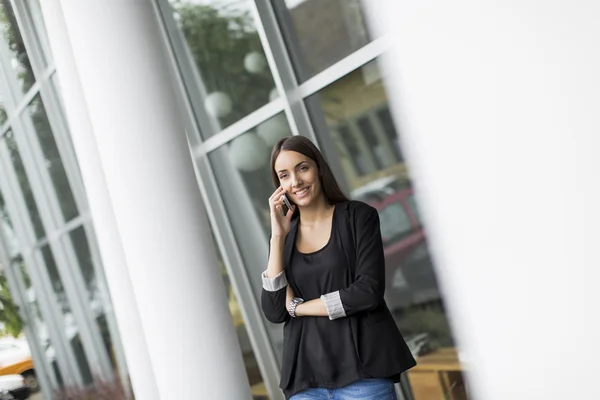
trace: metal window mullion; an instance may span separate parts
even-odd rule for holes
[[[56,230],[49,236],[49,240],[55,241],[67,234],[71,231],[76,229],[80,226],[84,224],[87,220],[91,218],[90,214],[87,212],[71,220],[66,224],[60,227]]]
[[[396,158],[396,154],[393,149],[396,147],[396,144],[391,142],[389,138],[385,133],[383,125],[377,115],[377,111],[381,109],[377,108],[368,114],[368,118],[373,128],[374,133],[379,142],[380,146],[384,147],[384,151],[388,154],[389,160],[391,160],[393,164],[397,162]],[[386,163],[385,168],[390,167]]]
[[[69,339],[66,334],[66,322],[57,296],[53,289],[53,286],[40,248],[32,253],[22,255],[27,270],[35,293],[37,302],[44,317],[44,322],[48,327],[49,335],[52,344],[56,350],[57,360],[62,360],[62,364],[63,372],[74,373],[73,378],[65,378],[66,382],[79,385],[83,383],[82,378],[74,352]]]
[[[36,29],[24,1],[10,0],[16,19],[18,26],[14,29],[19,29],[29,60],[31,64],[36,82],[41,80],[44,70],[44,62],[45,58],[42,49],[41,49]]]
[[[282,99],[278,98],[255,111],[224,129],[218,133],[208,138],[194,149],[194,154],[200,156],[226,144],[237,137],[245,133],[281,112],[284,111],[284,103]]]
[[[14,230],[19,241],[21,249],[27,248],[32,250],[35,246],[37,239],[26,203],[15,171],[11,161],[11,156],[6,144],[6,139],[0,139],[0,190],[3,192],[6,206],[14,226]]]
[[[296,96],[298,89],[297,80],[290,57],[271,2],[254,0],[251,4],[253,13],[255,17],[256,28],[275,83],[279,93],[283,97],[284,109],[291,131],[295,135],[301,134],[316,139],[306,108],[301,99]]]
[[[5,88],[9,89],[4,91],[5,99],[7,98],[11,100],[11,106],[10,111],[15,115],[18,113],[15,109],[16,103],[16,99],[22,97],[22,89],[19,83],[15,72],[11,64],[11,59],[13,58],[9,49],[6,39],[2,38],[0,41],[0,66],[3,72],[4,78]],[[9,111],[8,107],[6,111]]]
[[[65,235],[62,239],[55,242],[51,242],[51,247],[53,251],[58,269],[62,279],[69,302],[74,313],[76,324],[80,333],[80,337],[93,375],[97,375],[106,381],[112,379],[112,371],[108,357],[104,347],[98,326],[95,323],[95,317],[89,301],[87,297],[87,289],[80,269],[78,269],[79,263],[74,250],[72,242],[69,235]]]
[[[38,0],[29,0],[25,1],[21,0],[11,0],[16,14],[18,23],[21,28],[22,35],[25,34],[29,37],[35,38],[33,39],[31,44],[35,45],[35,50],[33,46],[26,44],[28,52],[30,48],[36,51],[36,60],[38,60],[38,64],[42,66],[49,64],[51,60],[51,54],[46,54],[46,50],[50,51],[47,34],[44,35],[45,30],[45,26],[43,26],[43,30],[38,30],[36,24],[40,26],[44,25],[43,17],[41,13],[41,9]],[[33,8],[31,3],[35,3]],[[20,16],[23,20],[21,22]]]
[[[324,118],[320,118],[317,112],[316,127],[313,122],[304,98],[301,94],[301,89],[294,69],[291,51],[299,53],[299,49],[290,49],[285,41],[274,7],[287,7],[283,2],[277,2],[254,0],[254,11],[260,22],[257,27],[271,69],[283,85],[283,91],[280,92],[284,97],[290,113],[286,115],[290,121],[290,126],[295,125],[298,130],[296,134],[301,134],[310,138],[321,150],[327,156],[330,166],[343,189],[348,190],[348,186],[337,154],[330,138],[324,134],[320,135],[316,133],[326,133],[327,129]],[[296,63],[301,62],[302,54],[295,54]],[[281,11],[287,12],[287,8]]]
[[[344,77],[368,63],[374,60],[392,47],[393,41],[390,35],[385,35],[372,41],[361,48],[312,77],[299,86],[299,96],[303,98],[310,96],[336,81]]]
[[[80,215],[87,207],[87,200],[84,188],[83,180],[80,174],[77,158],[72,144],[68,124],[62,111],[57,91],[52,82],[52,75],[50,75],[47,81],[40,87],[40,94],[58,151],[76,204]]]
[[[24,322],[23,329],[31,351],[32,357],[36,366],[36,377],[40,383],[41,389],[46,397],[51,397],[52,391],[58,388],[56,378],[52,370],[44,353],[40,347],[40,343],[28,321],[32,321],[33,317],[25,299],[26,291],[22,279],[12,265],[7,247],[3,239],[0,234],[0,262],[4,265],[3,272],[6,277],[13,301],[19,309],[19,313]]]
[[[367,174],[379,170],[377,163],[374,157],[374,153],[370,145],[362,133],[361,129],[356,118],[352,118],[347,120],[347,124],[348,128],[353,140],[358,144],[362,154],[365,156],[365,161],[367,161],[372,171],[367,171]]]
[[[101,341],[98,329],[93,326],[87,316],[87,309],[89,305],[81,293],[86,290],[80,272],[74,269],[78,262],[74,255],[70,241],[67,246],[57,240],[50,240],[49,242],[64,289],[71,308],[82,343],[92,371],[107,379],[110,375],[110,369],[108,359],[99,345]],[[35,160],[45,160],[29,114],[23,113],[22,123],[23,135],[15,135],[22,159],[29,177],[36,203],[48,205],[44,207],[37,206],[47,233],[52,233],[65,223],[58,202],[58,198],[47,168]],[[100,369],[94,371],[95,367]]]
[[[33,71],[36,81],[32,87],[20,101],[15,106],[25,119],[23,123],[26,128],[30,125],[30,132],[36,132],[32,122],[26,111],[30,102],[39,94],[55,141],[68,179],[78,208],[82,205],[81,190],[73,190],[74,175],[78,169],[72,162],[69,156],[65,157],[67,146],[63,145],[65,140],[57,138],[57,132],[63,132],[68,131],[65,124],[60,125],[62,118],[56,116],[56,107],[58,100],[54,94],[51,85],[51,77],[54,72],[54,66],[46,67],[44,53],[40,45],[37,31],[28,7],[24,2],[11,0],[17,21]],[[30,143],[38,143],[37,137],[30,136]],[[40,160],[45,158],[42,151],[35,155],[43,154]],[[69,162],[68,169],[65,163],[65,158]],[[62,221],[62,213],[60,217],[57,221]],[[81,184],[81,178],[76,181]]]
[[[221,129],[219,121],[209,115],[203,107],[206,90],[200,74],[195,65],[181,32],[173,21],[171,5],[165,0],[157,0],[155,4],[158,18],[162,21],[163,35],[171,53],[172,67],[184,102],[186,125],[188,129],[188,140],[195,154],[201,158],[193,157],[199,186],[203,196],[209,219],[213,224],[215,238],[221,247],[225,265],[235,293],[239,301],[240,308],[260,371],[270,394],[274,400],[282,399],[278,384],[280,374],[278,365],[266,331],[249,281],[230,225],[222,201],[213,202],[207,194],[207,190],[220,197],[216,183],[204,151],[197,151],[202,145],[201,129],[205,138],[212,138]],[[245,118],[242,122],[234,124],[234,135],[240,135],[254,126],[251,119],[270,109],[273,115],[263,114],[264,118],[261,122],[282,110],[281,101],[268,104]],[[211,182],[211,187],[206,189],[201,174],[202,164],[208,169],[208,178]],[[216,215],[212,208],[215,203],[219,208],[219,214],[228,222],[224,224],[215,224]],[[221,235],[222,230],[229,232],[226,246]],[[220,137],[224,137],[230,134],[226,132]],[[205,161],[201,164],[200,158]]]
[[[33,123],[27,109],[21,113],[21,118],[13,123],[13,136],[32,190],[33,195],[44,227],[47,234],[53,231],[59,226],[63,224],[63,218],[57,195],[45,163],[45,157],[40,146]]]
[[[219,248],[239,305],[253,351],[266,386],[272,400],[283,400],[283,394],[279,388],[280,372],[279,367],[273,347],[263,321],[262,315],[245,268],[244,260],[242,256],[220,191],[211,165],[207,154],[202,157],[195,157],[195,165],[197,169],[198,183],[204,199],[210,223],[214,226],[213,233]],[[224,221],[219,224],[217,220]]]
[[[37,80],[26,93],[20,96],[18,102],[16,102],[14,106],[18,113],[21,113],[25,109],[26,109],[29,104],[34,97],[38,94],[41,83]]]
[[[174,21],[172,8],[168,0],[155,0],[153,4],[161,27],[164,40],[172,60],[171,65],[176,74],[176,79],[179,84],[179,89],[186,101],[184,105],[188,116],[194,120],[194,129],[187,133],[189,143],[195,148],[201,144],[204,138],[210,137],[220,131],[221,127],[218,119],[210,115],[204,107],[204,100],[207,94],[205,86],[200,72],[195,64],[193,57],[181,30]]]
[[[76,361],[71,347],[66,345],[64,330],[64,320],[61,313],[48,276],[48,271],[41,268],[42,265],[35,260],[35,250],[28,246],[32,250],[25,252],[20,252],[31,280],[39,307],[44,319],[52,345],[55,347],[58,364],[61,368],[64,376],[66,376],[66,383],[79,383],[83,381],[76,365]],[[33,228],[15,172],[10,161],[10,154],[6,146],[5,141],[1,141],[0,150],[0,188],[3,192],[6,206],[14,226],[15,232],[20,242],[21,246],[34,243],[36,240]]]
[[[82,225],[87,237],[91,256],[98,282],[97,281],[103,301],[104,310],[104,314],[106,318],[112,345],[116,360],[118,373],[125,390],[129,390],[128,382],[129,378],[128,368],[122,343],[120,339],[119,329],[112,306],[112,302],[105,273],[92,219],[90,217],[85,219]]]

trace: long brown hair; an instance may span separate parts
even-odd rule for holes
[[[271,170],[273,182],[276,188],[280,186],[279,178],[275,169],[275,162],[281,151],[294,151],[308,157],[316,163],[322,190],[327,201],[331,204],[341,203],[349,200],[340,187],[323,155],[310,139],[303,136],[292,136],[279,140],[273,148],[271,156]]]

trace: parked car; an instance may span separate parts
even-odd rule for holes
[[[25,380],[23,376],[14,374],[16,375],[8,375],[0,376],[0,400],[8,399],[23,400],[29,399],[30,395],[30,389]]]
[[[15,339],[5,338],[0,340],[0,376],[9,375],[22,375],[31,391],[35,392],[39,391],[39,384],[35,372],[30,350],[26,340],[20,339]]]

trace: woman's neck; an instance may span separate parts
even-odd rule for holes
[[[309,206],[300,208],[300,224],[305,226],[309,226],[330,217],[332,209],[335,208],[333,204],[328,203],[326,199],[323,197],[317,201],[315,201]]]

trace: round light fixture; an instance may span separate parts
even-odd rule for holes
[[[223,92],[217,91],[210,94],[206,96],[205,103],[205,107],[208,113],[214,117],[218,118],[222,118],[228,115],[232,110],[232,103],[230,98],[227,94]]]
[[[282,113],[276,115],[270,119],[264,122],[257,127],[257,133],[264,141],[268,147],[272,147],[281,139],[286,137],[291,136],[291,134],[287,120],[284,114]]]
[[[247,71],[251,73],[256,74],[260,73],[264,70],[267,65],[267,62],[263,54],[255,51],[247,54],[244,59],[244,66]]]
[[[233,165],[239,170],[245,172],[252,172],[257,170],[266,165],[269,155],[269,151],[267,146],[263,140],[253,132],[246,132],[232,141],[229,146],[229,158]]]

